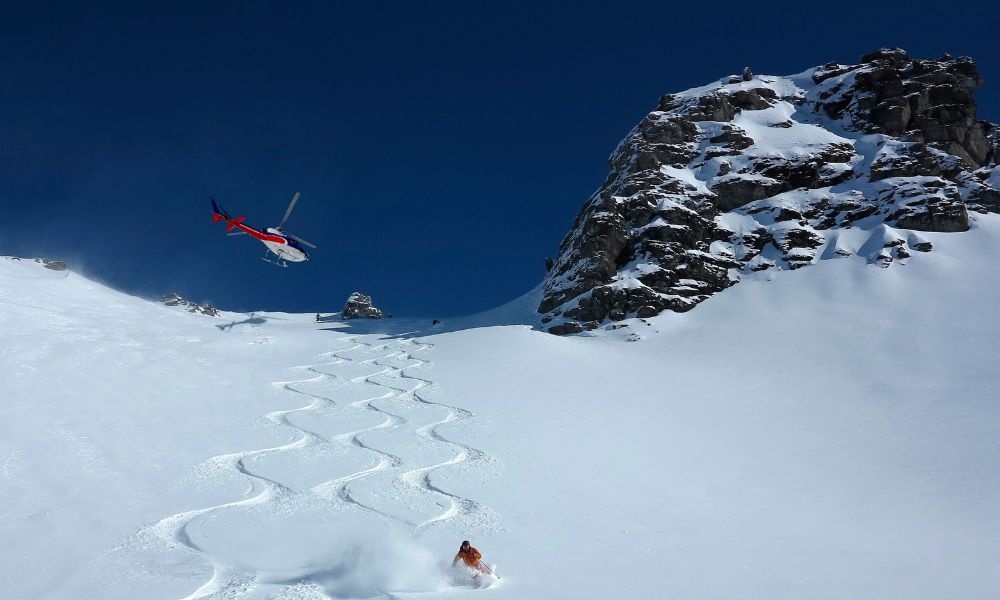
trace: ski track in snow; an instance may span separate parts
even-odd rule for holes
[[[196,553],[213,565],[213,577],[181,600],[238,598],[252,592],[258,580],[258,573],[230,565],[214,557],[192,539],[190,531],[203,518],[230,508],[280,503],[297,494],[309,494],[322,500],[342,502],[349,507],[371,513],[387,521],[404,524],[419,536],[430,528],[464,517],[471,522],[497,527],[497,518],[488,508],[473,500],[446,490],[432,483],[431,476],[435,471],[463,463],[482,464],[491,459],[479,449],[449,439],[437,431],[440,426],[473,418],[474,414],[464,409],[430,400],[420,392],[433,388],[434,381],[410,375],[408,371],[433,364],[414,355],[432,348],[432,344],[408,340],[378,345],[351,340],[356,345],[319,355],[335,359],[328,362],[294,366],[315,374],[305,379],[272,382],[275,386],[310,399],[309,405],[266,413],[265,418],[272,423],[293,429],[299,434],[297,439],[283,445],[216,456],[203,463],[216,473],[229,468],[247,480],[249,486],[244,499],[167,516],[138,534],[152,534],[172,547]],[[270,478],[253,471],[247,463],[268,455],[324,445],[341,444],[375,455],[375,464],[347,475],[326,481],[306,490],[296,491],[275,478]],[[428,519],[416,520],[390,514],[358,497],[350,486],[357,481],[391,469],[397,472],[395,479],[415,493],[429,495],[443,511]],[[411,433],[451,449],[454,455],[446,460],[427,465],[420,465],[362,440],[364,434],[381,430],[397,430]],[[316,411],[325,406],[371,411],[384,417],[379,424],[327,437],[288,420],[289,415]],[[325,381],[371,385],[383,393],[348,402],[339,402],[334,398],[295,389],[296,384]],[[411,423],[407,418],[379,407],[376,402],[387,400],[442,411],[444,417],[420,427],[404,428]],[[345,364],[381,366],[380,372],[348,377],[321,371],[320,367]],[[385,350],[389,353],[362,359],[341,356],[359,350],[366,352]],[[396,367],[393,360],[412,363]],[[393,594],[386,592],[384,597],[393,598]]]

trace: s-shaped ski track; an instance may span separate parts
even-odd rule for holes
[[[443,524],[463,516],[479,522],[496,520],[487,508],[475,501],[443,489],[432,483],[431,476],[436,471],[466,462],[489,460],[481,450],[446,438],[437,431],[441,425],[474,418],[468,410],[429,400],[420,392],[434,387],[434,381],[409,375],[408,371],[433,364],[413,354],[433,348],[431,344],[402,340],[393,344],[374,345],[352,338],[353,346],[325,353],[330,361],[292,367],[310,372],[311,377],[289,381],[275,381],[272,385],[309,399],[309,403],[301,407],[267,413],[264,418],[276,425],[296,431],[297,437],[287,444],[215,456],[204,463],[217,471],[228,470],[247,480],[248,488],[243,499],[171,515],[146,528],[141,534],[152,534],[171,546],[196,553],[212,565],[212,577],[182,600],[199,600],[209,598],[238,598],[252,591],[259,577],[255,571],[229,564],[217,558],[195,541],[190,531],[204,518],[232,508],[269,505],[299,494],[310,494],[322,500],[340,502],[349,507],[371,513],[387,521],[401,523],[419,534],[431,526]],[[372,465],[301,491],[295,491],[276,476],[267,477],[249,468],[248,463],[259,457],[317,447],[326,444],[346,445],[374,455],[376,461]],[[415,491],[443,499],[448,504],[440,504],[444,510],[438,515],[422,520],[391,514],[356,496],[351,489],[352,483],[386,471],[395,472],[394,478]],[[447,460],[421,466],[364,440],[364,435],[378,430],[408,432],[451,448],[454,455]],[[326,437],[289,419],[295,413],[316,412],[325,407],[337,407],[377,413],[382,416],[381,423]],[[323,382],[374,385],[376,391],[363,399],[340,403],[334,397],[296,389],[296,384]],[[387,400],[445,411],[442,419],[412,429],[407,418],[379,407],[377,402]],[[371,365],[383,368],[377,372],[354,377],[347,377],[321,370],[347,364],[356,366]],[[344,355],[353,352],[374,353],[388,349],[390,353],[356,360]],[[400,358],[416,365],[395,366],[389,361]]]

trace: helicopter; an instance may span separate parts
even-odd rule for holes
[[[246,234],[262,242],[268,248],[261,260],[283,267],[288,267],[287,261],[294,262],[302,262],[308,260],[308,255],[302,246],[316,249],[315,245],[283,230],[282,227],[288,219],[300,197],[300,193],[296,192],[287,209],[280,223],[275,227],[259,230],[244,223],[245,216],[232,217],[216,203],[214,198],[210,197],[213,209],[213,223],[224,219],[228,224],[225,230],[230,231],[234,229],[240,230],[227,235],[241,235]],[[274,258],[269,258],[272,253]]]

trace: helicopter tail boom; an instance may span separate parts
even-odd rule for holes
[[[227,225],[226,230],[229,231],[235,228],[239,225],[245,220],[245,216],[240,216],[234,219],[226,219],[229,224]]]
[[[246,218],[242,215],[234,219],[223,209],[215,201],[214,197],[210,197],[213,209],[213,222],[217,222],[224,219],[228,224],[225,230],[230,231],[242,223]]]

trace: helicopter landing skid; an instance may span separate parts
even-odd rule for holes
[[[269,258],[270,252],[268,252],[260,259],[266,262],[270,263],[283,268],[287,268],[288,266],[287,262],[286,262],[280,258],[274,259]]]

